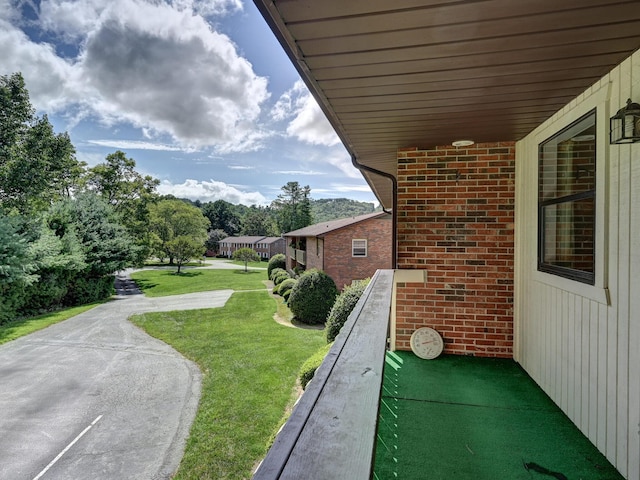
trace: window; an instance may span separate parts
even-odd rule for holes
[[[538,270],[593,285],[595,281],[595,266],[596,170],[596,112],[593,110],[539,145],[538,210]]]
[[[367,239],[352,239],[352,257],[367,257]]]

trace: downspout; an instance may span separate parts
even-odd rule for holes
[[[392,210],[390,211],[383,207],[384,212],[392,215],[392,269],[397,269],[397,201],[398,203],[397,194],[397,179],[393,175],[359,163],[356,158],[355,154],[351,154],[352,165],[359,170],[365,171],[391,179],[393,195],[392,202]]]

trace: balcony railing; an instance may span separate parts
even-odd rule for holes
[[[296,255],[296,251],[294,247],[289,247],[291,246],[287,247],[287,253],[288,257],[294,259],[295,261]]]
[[[388,331],[394,272],[390,270],[378,270],[349,317],[325,359],[295,407],[289,419],[283,427],[253,478],[257,480],[291,479],[322,480],[343,478],[352,480],[369,479],[372,475],[377,425]]]
[[[306,265],[306,251],[302,250],[296,250],[295,254],[296,252],[295,258],[297,263],[302,265]]]

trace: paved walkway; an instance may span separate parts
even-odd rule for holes
[[[118,278],[118,294],[113,300],[68,320],[0,346],[0,433],[0,479],[22,480],[71,479],[170,479],[182,457],[185,441],[196,411],[200,393],[201,375],[196,365],[187,360],[166,344],[151,337],[126,320],[135,313],[220,307],[224,305],[233,292],[228,290],[145,299],[124,276]]]

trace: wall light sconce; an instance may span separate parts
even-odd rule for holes
[[[640,141],[640,105],[628,99],[626,106],[620,109],[610,120],[610,144],[623,144],[634,143]]]

